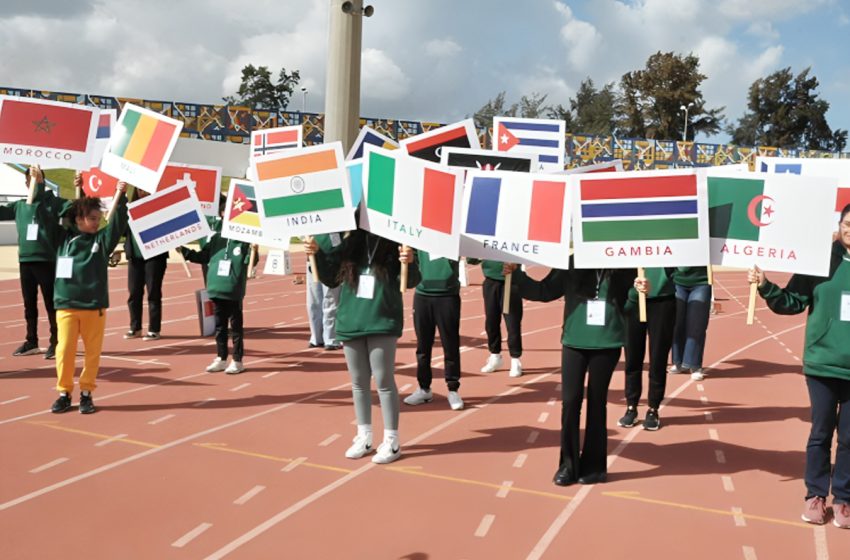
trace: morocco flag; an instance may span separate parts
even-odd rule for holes
[[[463,170],[451,170],[423,160],[405,155],[402,151],[367,146],[364,158],[363,186],[366,212],[361,213],[360,227],[375,234],[415,248],[427,251],[435,256],[458,259],[460,220],[460,208],[462,201]]]
[[[37,164],[47,168],[61,168],[88,169],[91,162],[91,155],[99,122],[97,108],[57,102],[7,96],[0,96],[0,161],[27,164]]]
[[[431,131],[401,140],[400,144],[402,149],[409,155],[437,163],[441,162],[441,154],[444,147],[474,148],[480,150],[480,145],[472,118],[456,123],[440,127]]]
[[[835,205],[837,186],[836,179],[783,174],[753,173],[743,174],[726,172],[716,168],[708,172],[709,224],[711,243],[711,264],[744,268],[756,265],[765,270],[823,276],[828,274],[832,233],[835,228],[831,217]]]

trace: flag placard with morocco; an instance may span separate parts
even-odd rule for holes
[[[36,99],[0,95],[0,162],[39,165],[43,168],[64,168],[87,170],[92,166],[92,158],[98,126],[98,109],[94,107]]]
[[[367,126],[363,126],[353,144],[346,157],[346,161],[351,161],[363,158],[365,145],[370,145],[377,146],[386,149],[398,149],[399,144],[392,139]]]
[[[303,147],[303,129],[301,125],[290,126],[267,129],[255,130],[251,132],[251,146],[250,159],[260,156],[276,153],[283,150]]]
[[[223,216],[222,237],[248,243],[285,249],[289,249],[289,237],[273,238],[268,235],[262,227],[256,195],[256,187],[252,182],[242,179],[231,179],[228,190],[226,204]]]
[[[251,164],[264,234],[276,237],[311,235],[353,230],[356,226],[351,206],[351,196],[341,143],[334,142],[300,149],[283,150],[277,153],[255,158]]]
[[[158,184],[157,191],[180,185],[188,186],[195,191],[205,215],[210,216],[217,216],[219,211],[219,199],[221,188],[221,181],[222,169],[218,167],[170,163],[165,168]]]
[[[841,210],[850,203],[850,160],[846,159],[811,158],[790,158],[766,157],[758,156],[756,160],[756,171],[763,172],[786,173],[816,177],[835,177],[838,182],[835,208],[834,225],[838,224]]]
[[[465,256],[507,262],[542,265],[564,269],[569,268],[571,203],[568,191],[568,179],[562,175],[498,171],[469,170],[466,175],[462,211],[461,253]]]
[[[360,227],[377,235],[430,253],[436,257],[444,257],[457,260],[459,248],[460,213],[463,184],[463,171],[447,168],[422,159],[412,157],[399,150],[392,151],[367,145],[364,157],[363,184],[363,208],[360,215]]]
[[[443,147],[452,147],[480,149],[480,143],[476,131],[473,119],[466,119],[456,123],[448,125],[414,136],[400,140],[401,149],[411,156],[437,163],[441,162],[441,155]]]
[[[493,122],[493,149],[498,151],[512,153],[532,153],[538,155],[539,165],[539,170],[545,172],[556,172],[564,169],[566,144],[565,127],[565,121],[559,120],[506,117],[496,116]]]
[[[100,167],[106,172],[137,187],[149,192],[156,191],[159,181],[176,143],[184,123],[133,104],[126,103],[111,136],[107,150],[103,157]]]
[[[822,276],[829,274],[830,246],[835,225],[831,218],[836,199],[837,179],[829,177],[812,177],[779,173],[737,173],[714,168],[707,171],[712,264],[744,268],[756,265],[764,270]]]
[[[206,237],[210,234],[210,229],[203,215],[196,195],[192,189],[186,186],[176,186],[153,194],[128,205],[129,227],[144,258],[148,259],[190,242]]]
[[[694,266],[708,265],[708,205],[705,177],[692,170],[668,170],[613,173],[589,173],[566,176],[573,186],[572,192],[575,209],[573,224],[574,261],[576,268],[616,268]]]

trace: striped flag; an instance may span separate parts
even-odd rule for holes
[[[99,165],[108,146],[117,117],[117,111],[113,109],[101,109],[99,114],[98,125],[92,155],[92,165]]]
[[[345,161],[350,161],[362,158],[365,146],[370,145],[380,147],[386,149],[397,149],[399,146],[397,142],[390,138],[367,126],[363,126],[360,131],[347,156]]]
[[[428,252],[434,255],[454,259],[458,258],[462,188],[462,171],[452,170],[418,158],[413,158],[400,151],[394,151],[368,146],[364,155],[363,192],[365,212],[360,214],[360,226],[375,234]]]
[[[183,123],[147,109],[128,103],[126,103],[111,137],[107,151],[104,155],[101,167],[105,172],[149,192],[154,192],[182,129]]]
[[[838,181],[838,185],[835,208],[834,222],[836,225],[840,218],[840,212],[850,201],[850,160],[844,159],[816,158],[792,158],[764,157],[758,156],[756,160],[756,170],[763,172],[786,173],[816,177],[835,177]]]
[[[257,130],[251,132],[251,158],[278,152],[282,150],[302,147],[303,143],[303,129],[301,125],[296,125],[269,129]]]
[[[252,164],[261,219],[265,232],[273,232],[278,238],[283,230],[292,236],[320,234],[351,230],[355,228],[348,181],[348,173],[345,167],[340,141],[321,145],[289,150],[255,158]]]
[[[202,212],[197,197],[192,189],[186,186],[176,186],[151,195],[128,205],[129,223],[133,236],[145,259],[161,254],[185,244],[209,236],[210,230]]]
[[[585,174],[568,176],[575,186],[573,194],[576,208],[573,226],[576,268],[619,268],[667,266],[699,266],[708,264],[708,230],[706,189],[704,177],[693,170],[669,171]]]
[[[81,105],[27,98],[0,95],[0,162],[40,165],[44,168],[59,168],[88,169],[91,165],[91,157],[98,125],[98,109]]]
[[[467,148],[456,148],[450,147],[442,150],[441,164],[445,166],[469,169],[478,169],[486,171],[501,171],[536,172],[538,168],[537,156],[533,154],[515,154],[508,155],[502,152],[490,150],[482,150]]]
[[[520,153],[532,153],[538,155],[539,165],[539,170],[545,172],[556,172],[564,169],[566,144],[565,127],[565,121],[561,120],[535,119],[507,117],[494,117],[493,132],[493,149],[501,152]]]
[[[441,127],[418,135],[401,140],[400,147],[409,155],[436,163],[441,162],[441,152],[444,147],[455,147],[480,149],[480,143],[477,136],[473,119],[466,119],[459,122]]]
[[[469,170],[467,174],[464,194],[461,251],[466,256],[500,261],[542,265],[566,269],[569,265],[569,250],[571,202],[568,195],[568,178],[552,174],[535,174],[510,172]]]

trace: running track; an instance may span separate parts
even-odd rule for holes
[[[443,380],[435,379],[435,401],[417,408],[401,405],[402,460],[384,467],[342,457],[355,430],[348,379],[341,352],[308,349],[304,287],[285,277],[262,277],[250,282],[246,302],[246,373],[234,376],[202,372],[214,355],[212,339],[198,338],[194,291],[202,285],[197,268],[191,280],[174,264],[166,274],[163,339],[149,343],[121,339],[127,325],[125,268],[109,269],[112,299],[94,416],[49,414],[56,370],[40,356],[13,358],[10,353],[22,340],[24,325],[17,279],[0,282],[0,550],[2,558],[86,557],[96,559],[133,558],[378,558],[420,560],[451,558],[688,558],[693,559],[850,558],[850,533],[829,525],[816,528],[799,521],[808,408],[800,367],[803,318],[776,316],[760,307],[754,327],[744,325],[747,287],[742,273],[718,273],[716,297],[723,300],[723,312],[712,317],[706,356],[710,376],[698,383],[685,376],[671,376],[659,433],[615,426],[624,408],[622,371],[615,374],[609,397],[609,483],[597,486],[558,488],[549,482],[556,468],[559,431],[559,340],[563,303],[525,303],[523,378],[509,379],[506,371],[485,375],[476,373],[486,358],[479,271],[470,266],[473,285],[463,291],[463,412],[448,409]],[[415,388],[415,348],[407,294],[406,329],[399,346],[397,380],[403,397]],[[381,412],[375,404],[373,420],[380,441]]]

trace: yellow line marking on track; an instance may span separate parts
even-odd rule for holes
[[[193,445],[206,449],[221,451],[251,457],[269,460],[282,463],[290,463],[298,459],[282,457],[260,453],[230,448],[225,443],[194,443]],[[350,474],[353,470],[328,465],[324,465],[306,462],[301,462],[300,465],[328,471]]]
[[[72,428],[56,424],[56,422],[43,422],[25,421],[25,423],[33,425],[40,426],[57,430],[92,437],[99,439],[106,440],[118,441],[130,444],[151,448],[159,448],[160,445],[127,438],[115,438],[114,435],[91,432]]]

